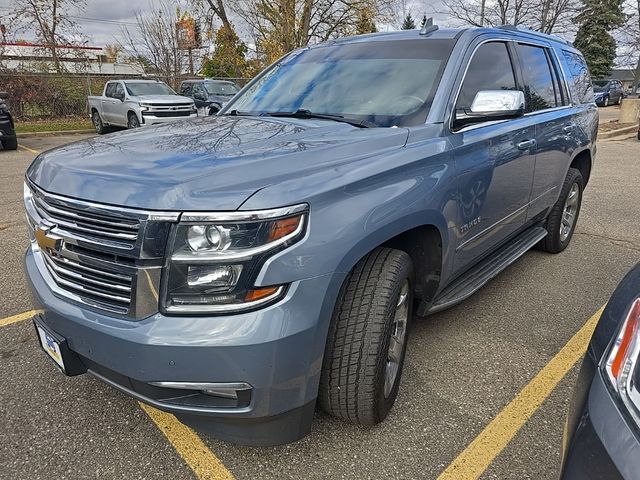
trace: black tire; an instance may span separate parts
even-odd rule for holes
[[[546,228],[548,232],[547,236],[540,242],[540,248],[544,251],[551,253],[560,253],[568,246],[575,231],[579,216],[584,188],[584,180],[579,170],[570,168],[564,181],[558,201],[552,208],[546,220]],[[574,212],[574,219],[570,229],[563,236],[561,229],[563,216],[568,197],[574,185],[577,185],[578,191],[578,197]]]
[[[18,142],[16,137],[8,139],[6,139],[2,140],[1,143],[4,150],[17,150],[18,146]]]
[[[358,424],[369,425],[379,423],[387,416],[395,401],[398,392],[404,361],[413,305],[413,268],[411,258],[403,251],[387,248],[377,248],[358,263],[350,273],[343,286],[334,310],[329,330],[323,363],[319,394],[319,406],[329,414]],[[397,370],[393,382],[389,381],[385,395],[385,375],[390,355],[391,336],[398,333],[395,313],[402,291],[406,291],[406,318],[402,346],[396,350],[399,361],[395,363]]]
[[[609,98],[607,95],[604,99],[603,104],[604,107],[608,107],[609,105]]]
[[[131,129],[132,128],[136,128],[140,127],[140,123],[138,118],[136,114],[132,112],[129,112],[128,117],[127,128]]]
[[[213,116],[217,114],[221,108],[216,105],[211,105],[209,109],[208,114],[209,116]]]
[[[106,133],[108,133],[108,131],[107,127],[103,124],[101,117],[98,111],[94,110],[92,113],[92,122],[96,131],[97,134],[102,135]]]

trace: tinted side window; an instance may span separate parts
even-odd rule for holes
[[[594,96],[591,79],[586,63],[583,57],[576,53],[564,50],[563,51],[563,55],[568,65],[572,78],[570,82],[571,89],[574,101],[581,103],[592,103],[594,100]]]
[[[181,94],[186,96],[190,96],[192,92],[192,85],[189,83],[183,83],[181,86]]]
[[[105,96],[108,97],[113,97],[113,95],[115,87],[115,83],[108,83],[105,92]]]
[[[124,96],[124,91],[123,87],[121,83],[117,83],[116,85],[115,83],[114,95],[119,97]]]
[[[482,45],[476,50],[467,70],[456,105],[456,110],[469,109],[477,93],[482,90],[516,90],[516,85],[515,78],[509,53],[506,44],[501,42],[490,42]]]
[[[545,48],[527,45],[518,44],[518,54],[521,63],[524,79],[524,89],[526,104],[525,108],[526,112],[532,112],[556,107],[562,104],[561,100],[559,101],[560,94],[553,79],[550,66]]]

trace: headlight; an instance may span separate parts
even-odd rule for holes
[[[145,111],[149,109],[150,105],[147,103],[141,102],[140,101],[139,106],[142,111]]]
[[[232,212],[208,215],[204,214],[183,214],[180,222],[173,229],[168,261],[164,272],[162,304],[166,313],[227,313],[248,310],[275,301],[283,296],[286,289],[284,285],[255,288],[254,283],[260,269],[268,257],[298,241],[303,236],[307,215],[307,204],[279,209],[251,212]]]
[[[634,301],[609,353],[604,368],[607,378],[622,402],[638,425],[640,425],[640,368],[638,364],[640,353],[640,297]]]

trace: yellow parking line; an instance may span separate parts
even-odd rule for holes
[[[21,144],[18,145],[18,146],[23,149],[31,153],[36,154],[40,153],[40,152],[25,146]]]
[[[0,320],[0,327],[2,327],[24,320],[32,318],[37,313],[41,312],[41,310],[32,310],[25,312],[12,316]]]
[[[174,447],[177,452],[191,469],[199,480],[233,480],[234,478],[231,473],[193,430],[180,422],[172,415],[139,402],[140,406],[147,414]]]
[[[480,477],[493,461],[503,450],[548,397],[558,384],[578,361],[582,358],[599,318],[604,308],[603,305],[551,360],[482,431],[439,476],[437,480],[474,480]]]
[[[177,420],[174,416],[139,402],[141,407],[170,442],[199,480],[233,480],[234,477],[194,431]],[[2,327],[31,318],[43,310],[31,310],[0,320],[0,327]]]

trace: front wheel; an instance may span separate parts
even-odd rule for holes
[[[542,250],[552,253],[558,253],[564,250],[568,245],[574,233],[580,211],[584,186],[584,181],[580,171],[574,168],[570,168],[564,181],[559,199],[552,208],[547,218],[546,226],[548,233],[546,237],[542,240],[540,246]]]
[[[13,137],[13,138],[1,140],[1,144],[4,150],[17,150],[18,146],[18,142],[16,137]]]
[[[413,268],[411,258],[403,251],[387,248],[376,248],[356,265],[345,282],[333,313],[326,346],[320,385],[319,400],[321,408],[331,415],[359,424],[373,425],[384,420],[395,402],[399,387],[405,355],[413,303]]]
[[[127,128],[131,129],[140,127],[140,123],[136,114],[131,112],[128,116]]]

